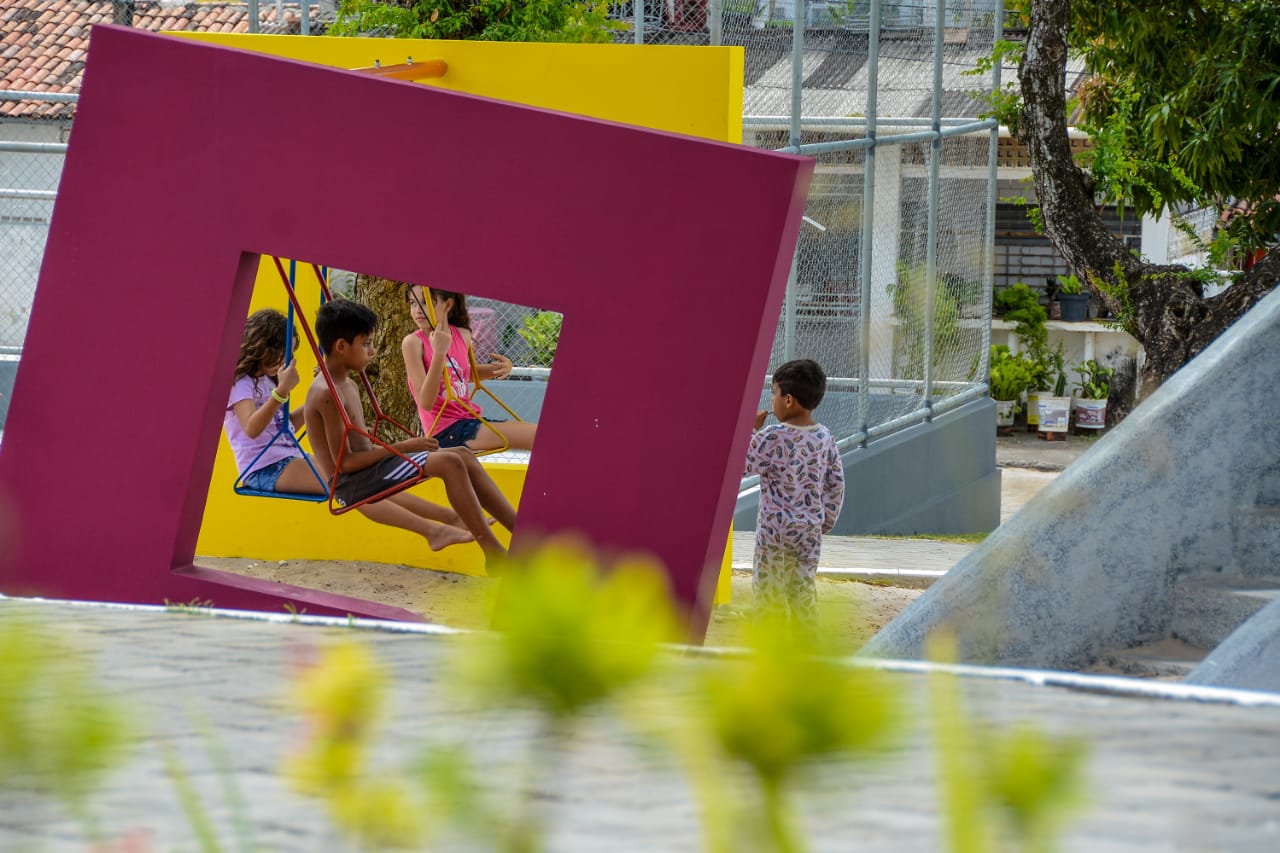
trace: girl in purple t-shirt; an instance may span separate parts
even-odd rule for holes
[[[246,325],[235,370],[235,376],[224,418],[224,429],[246,487],[260,491],[274,491],[304,494],[323,494],[324,490],[294,442],[283,433],[283,409],[299,379],[295,361],[284,356],[286,318],[275,309],[262,309],[250,316]],[[300,405],[289,414],[292,426],[297,429],[303,421],[303,409]]]

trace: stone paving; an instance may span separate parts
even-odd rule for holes
[[[344,626],[224,618],[151,609],[8,600],[0,603],[5,612],[34,612],[94,655],[99,673],[132,709],[145,736],[93,803],[103,828],[112,838],[136,827],[151,832],[155,850],[191,849],[196,846],[164,767],[163,747],[179,756],[223,837],[224,850],[234,847],[220,778],[207,756],[210,741],[227,750],[258,850],[343,851],[316,805],[289,792],[275,771],[300,738],[300,722],[283,710],[286,687],[299,651],[353,630]],[[1063,849],[1074,851],[1203,850],[1280,850],[1280,696],[1226,692],[1077,676],[1040,674],[1021,678],[968,676],[961,681],[970,710],[997,724],[1029,719],[1055,733],[1080,733],[1091,739],[1087,810],[1069,824]],[[608,718],[595,718],[561,756],[558,772],[536,786],[555,826],[549,849],[557,851],[682,851],[701,849],[696,810],[685,778],[670,762],[636,749],[636,740]],[[942,850],[934,754],[923,722],[925,675],[904,670],[890,675],[908,695],[910,726],[899,753],[870,765],[828,766],[817,773],[815,789],[803,796],[802,820],[814,851]],[[518,716],[479,721],[440,684],[441,661],[456,638],[401,631],[361,630],[362,637],[395,674],[390,716],[379,747],[380,766],[404,766],[425,741],[470,742],[497,765],[535,746],[529,725]],[[0,850],[89,850],[75,825],[58,810],[42,807],[28,796],[7,794],[0,804]],[[497,786],[515,784],[497,768],[488,781]],[[1075,679],[1074,689],[1036,683]]]

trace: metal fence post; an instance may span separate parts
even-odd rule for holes
[[[805,0],[793,0],[792,42],[791,57],[791,106],[789,144],[793,147],[799,146],[801,141],[803,66],[805,8]]]
[[[801,141],[803,65],[805,0],[793,0],[791,64],[791,108],[789,134],[789,144],[793,147],[799,146]],[[789,361],[795,357],[795,307],[800,248],[797,242],[784,297],[783,361]]]
[[[941,116],[943,43],[946,11],[945,0],[937,0],[936,5],[933,57],[933,80],[931,98],[931,128],[934,135],[930,144],[928,175],[928,211],[926,243],[925,298],[924,315],[925,321],[923,402],[927,418],[932,407],[933,371],[937,277],[937,229],[942,138],[941,133]]]
[[[644,43],[644,22],[645,0],[632,0],[633,5],[634,35],[634,43],[640,45]]]
[[[708,20],[709,42],[710,46],[719,46],[723,44],[723,0],[708,0]]]
[[[871,0],[869,27],[867,68],[866,123],[865,137],[869,143],[864,155],[862,214],[860,226],[859,285],[859,347],[858,430],[863,436],[862,443],[865,447],[870,414],[871,286],[873,271],[874,222],[876,187],[876,126],[878,105],[879,38],[881,18],[881,0]]]
[[[990,130],[988,161],[988,178],[986,212],[986,230],[984,236],[984,246],[985,260],[983,272],[984,293],[983,298],[983,322],[981,330],[981,346],[977,376],[979,381],[989,384],[991,333],[991,319],[993,312],[994,269],[994,248],[998,171],[998,150],[1000,129],[998,124]],[[993,33],[993,46],[1003,37],[1003,3],[996,3],[994,12]],[[1002,60],[993,63],[990,85],[993,93],[999,91],[1001,86]]]

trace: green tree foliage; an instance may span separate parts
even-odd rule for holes
[[[1219,262],[1230,248],[1249,250],[1274,245],[1280,224],[1280,147],[1280,105],[1276,97],[1280,71],[1280,28],[1275,27],[1280,0],[1121,0],[1105,4],[1066,0],[1026,0],[1026,39],[1017,73],[1022,101],[1016,124],[1019,139],[1027,144],[1044,230],[1073,272],[1117,317],[1118,325],[1138,339],[1146,353],[1144,380],[1161,382],[1206,347],[1273,288],[1280,277],[1280,253],[1272,251],[1232,279],[1230,288],[1211,296],[1204,285],[1214,271],[1154,264],[1137,256],[1101,222],[1098,203],[1117,203],[1157,214],[1176,201],[1224,207],[1230,199],[1242,209],[1212,244]],[[1074,160],[1067,136],[1068,105],[1064,93],[1067,56],[1074,51],[1084,57],[1090,76],[1080,88],[1083,123],[1094,141],[1086,175]],[[1012,107],[1007,98],[999,104],[1007,113]]]
[[[1266,244],[1280,228],[1280,57],[1280,0],[1120,0],[1106,3],[1073,2],[1070,44],[1082,52],[1090,77],[1080,91],[1085,127],[1095,141],[1091,165],[1096,188],[1108,202],[1132,204],[1139,213],[1160,213],[1168,203],[1182,201],[1222,205],[1231,198],[1253,202],[1252,214],[1232,220],[1232,237],[1250,249]]]
[[[604,2],[574,2],[567,0],[406,0],[342,0],[335,23],[328,30],[329,35],[352,36],[373,34],[406,38],[535,42],[603,43],[611,40],[611,33],[618,25],[607,18],[608,4]]]

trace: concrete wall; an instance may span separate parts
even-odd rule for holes
[[[1280,399],[1273,392],[1280,375],[1280,292],[1273,292],[1201,355],[1185,367],[891,623],[863,649],[869,657],[920,658],[929,632],[947,625],[956,633],[963,662],[1055,668],[1085,665],[1105,649],[1128,647],[1165,636],[1173,610],[1176,579],[1199,575],[1275,575],[1280,572],[1280,537],[1274,519],[1280,496],[1274,469],[1280,454],[1280,433],[1267,427],[1280,416]]]

